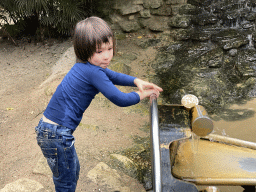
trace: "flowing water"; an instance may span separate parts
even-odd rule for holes
[[[247,141],[254,142],[256,143],[256,119],[255,115],[251,116],[250,114],[250,117],[241,119],[242,120],[224,120],[214,121],[214,134],[222,135]],[[236,104],[230,107],[230,109],[235,110],[241,110],[240,115],[244,115],[242,111],[244,110],[248,110],[253,111],[256,113],[256,99],[251,99],[253,100],[248,101],[244,104],[240,105]],[[239,186],[218,186],[221,192],[243,192],[243,188]],[[249,167],[248,166],[248,170],[255,171]],[[203,185],[202,187],[198,187],[200,188],[204,188]]]
[[[181,153],[177,157],[178,162],[176,169],[174,169],[175,174],[185,176],[183,175],[188,173],[189,177],[198,175],[207,174],[211,177],[219,177],[226,174],[226,178],[236,175],[240,176],[242,173],[245,179],[246,175],[254,177],[256,173],[256,151],[254,150],[244,148],[237,150],[226,144],[214,144],[212,145],[201,140],[199,136],[192,134],[191,139],[181,145]],[[223,118],[227,120],[214,120],[214,128],[213,133],[219,135],[235,138],[256,143],[256,119],[254,113],[256,114],[256,98],[241,104],[237,104],[233,105],[229,108],[229,112],[235,111],[235,118]],[[244,189],[240,186],[217,186],[221,192],[243,192]],[[207,188],[205,186],[198,185],[198,189],[201,190]],[[231,168],[224,172],[222,172],[229,166],[231,165]],[[227,116],[226,112],[223,112],[223,116]],[[229,153],[225,153],[227,149]]]
[[[190,141],[192,146],[192,150],[195,155],[196,155],[198,151],[199,141],[200,140],[200,136],[195,135],[197,134],[192,133],[192,136]]]
[[[214,121],[214,133],[217,134],[231,137],[253,142],[256,142],[256,120],[255,116],[253,116],[246,119],[229,121],[225,120]],[[253,99],[242,105],[237,105],[237,104],[230,107],[230,109],[237,110],[244,110],[248,110],[256,112],[256,99]],[[243,112],[241,111],[239,115],[243,115]]]
[[[184,179],[193,179],[199,182],[201,178],[202,180],[201,182],[205,183],[206,178],[208,183],[212,180],[214,184],[216,181],[225,183],[232,182],[228,179],[236,178],[243,179],[256,179],[256,150],[243,147],[234,146],[202,139],[198,141],[198,148],[196,154],[194,151],[192,145],[191,140],[185,139],[179,146],[176,157],[172,172],[176,177]]]

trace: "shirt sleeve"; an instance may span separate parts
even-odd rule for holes
[[[98,69],[93,71],[90,75],[90,80],[93,86],[107,98],[113,103],[118,106],[123,107],[130,106],[139,103],[140,99],[139,95],[135,92],[125,93],[121,92],[114,84],[114,82],[118,84],[119,85],[132,85],[131,80],[133,82],[135,80],[132,80],[128,77],[130,80],[128,81],[126,80],[122,81],[121,79],[121,82],[116,79],[118,79],[122,77],[122,75],[117,74],[117,76],[111,76],[110,79],[106,72],[102,69]],[[125,74],[124,78],[127,78]]]
[[[107,75],[114,85],[131,86],[137,86],[134,84],[134,80],[137,78],[135,77],[121,73],[116,72],[111,70],[107,68],[105,70],[106,75]]]

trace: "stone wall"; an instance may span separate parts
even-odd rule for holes
[[[152,61],[151,65],[155,70],[158,83],[165,91],[161,94],[165,101],[169,103],[176,103],[180,102],[181,96],[188,93],[196,95],[199,99],[201,104],[205,106],[210,113],[221,111],[231,104],[245,100],[256,96],[256,28],[256,5],[255,0],[224,0],[222,1],[216,0],[109,0],[106,2],[112,2],[111,6],[107,15],[114,30],[122,32],[137,32],[143,30],[144,35],[148,32],[158,32],[151,41],[155,43],[153,46],[157,48],[157,57]]]
[[[144,29],[155,32],[162,32],[170,29],[170,18],[178,14],[179,14],[180,9],[183,5],[187,4],[187,0],[114,0],[111,5],[111,11],[106,11],[109,7],[105,8],[105,11],[109,13],[108,15],[112,24],[112,28],[117,30],[121,30],[124,32],[135,32]]]

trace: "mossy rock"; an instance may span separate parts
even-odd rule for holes
[[[121,73],[123,73],[129,75],[130,75],[131,71],[131,67],[127,65],[120,62],[115,62],[117,63],[112,64],[109,68],[114,71]]]

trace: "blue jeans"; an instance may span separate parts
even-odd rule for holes
[[[53,174],[53,179],[55,186],[56,192],[75,192],[77,183],[79,176],[80,166],[79,162],[74,145],[75,140],[72,134],[72,130],[66,127],[57,125],[50,124],[45,122],[41,119],[38,125],[35,129],[37,134],[37,142],[41,149],[44,156],[47,160],[49,166]]]

